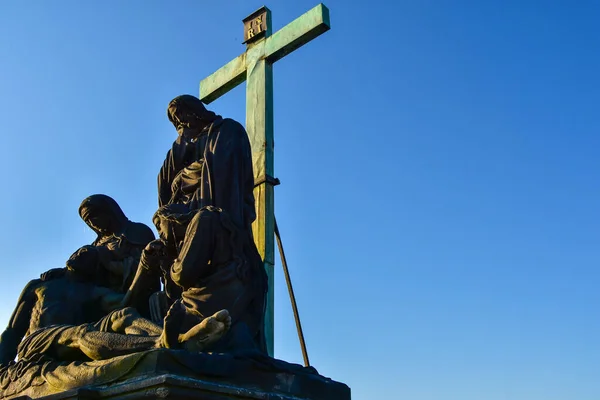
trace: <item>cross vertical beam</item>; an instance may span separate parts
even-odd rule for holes
[[[271,16],[270,10],[266,9],[267,31],[264,38],[248,45],[246,56],[246,128],[252,148],[253,168],[256,182],[260,182],[254,189],[257,217],[252,227],[254,239],[263,261],[268,278],[268,289],[266,303],[265,326],[265,336],[268,355],[274,355],[274,256],[274,188],[272,183],[268,178],[274,175],[274,130],[273,107],[273,80],[272,65],[263,58],[265,41],[270,36]]]
[[[257,218],[252,227],[255,242],[262,258],[269,280],[265,321],[265,332],[268,353],[273,357],[274,336],[274,194],[272,177],[274,177],[273,124],[273,85],[272,64],[283,57],[330,29],[329,10],[323,4],[319,4],[271,36],[271,12],[265,7],[252,14],[244,20],[246,30],[245,34],[246,52],[237,57],[200,82],[200,99],[207,104],[222,96],[246,80],[246,128],[252,148],[254,173],[257,184],[254,191]]]
[[[260,254],[264,262],[264,266],[268,276],[268,288],[265,321],[265,331],[268,354],[273,354],[274,332],[274,237],[274,186],[268,179],[262,180],[262,177],[272,177],[274,173],[273,128],[273,115],[272,66],[264,60],[259,60],[248,75],[248,82],[246,94],[247,102],[246,128],[248,133],[253,151],[253,163],[255,174],[262,182],[256,186],[254,192],[257,210],[257,218],[252,227],[255,241]]]

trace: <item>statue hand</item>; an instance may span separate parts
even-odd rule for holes
[[[156,268],[160,267],[160,261],[167,257],[167,253],[165,244],[159,239],[157,239],[147,244],[142,253],[141,262],[145,265],[150,268]]]
[[[112,260],[119,261],[127,257],[130,253],[126,238],[124,236],[120,236],[116,241],[109,243],[106,247],[109,251],[111,255]]]
[[[160,257],[165,257],[166,255],[166,247],[164,243],[161,239],[157,239],[148,243],[144,249],[144,252],[151,256]]]

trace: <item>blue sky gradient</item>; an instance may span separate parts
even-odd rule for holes
[[[332,30],[276,63],[274,70],[276,176],[283,182],[276,190],[276,211],[297,295],[311,361],[321,373],[352,386],[353,399],[470,400],[598,400],[600,396],[599,246],[600,238],[600,74],[600,3],[593,1],[368,1],[332,0],[325,3],[331,10]],[[0,3],[0,169],[3,173],[0,207],[3,278],[0,282],[0,323],[7,321],[24,284],[47,269],[62,266],[72,252],[95,237],[76,214],[80,201],[94,192],[114,196],[131,220],[148,223],[157,207],[156,175],[176,134],[165,114],[170,99],[184,92],[197,95],[199,81],[243,51],[241,19],[263,4],[239,0],[220,2],[138,0],[90,2],[13,0]],[[276,264],[276,357],[298,363],[302,360],[280,263]],[[269,2],[275,31],[317,4],[307,0]],[[216,113],[245,122],[245,88],[243,84],[210,106]]]

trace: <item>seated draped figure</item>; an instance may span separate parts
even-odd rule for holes
[[[224,118],[206,109],[201,100],[191,95],[182,95],[172,99],[167,108],[167,116],[179,134],[167,154],[158,175],[159,209],[153,219],[161,238],[148,246],[147,265],[149,269],[162,268],[168,300],[165,305],[170,307],[165,323],[166,332],[174,335],[221,308],[229,310],[232,320],[232,329],[217,347],[223,351],[256,350],[266,354],[266,343],[264,333],[264,318],[268,285],[266,272],[252,235],[252,223],[256,219],[254,191],[254,176],[251,146],[245,128],[235,120]]]
[[[223,339],[215,344],[214,351],[230,352],[241,351],[262,351],[261,338],[264,311],[263,293],[261,282],[256,282],[256,276],[252,274],[251,265],[245,257],[246,236],[240,234],[226,212],[218,208],[209,206],[190,211],[185,205],[173,204],[159,208],[153,219],[161,239],[150,242],[143,254],[140,265],[150,271],[160,269],[164,275],[165,288],[170,308],[164,321],[165,342],[168,347],[179,347],[178,335],[222,309],[227,309],[231,317],[231,329]]]

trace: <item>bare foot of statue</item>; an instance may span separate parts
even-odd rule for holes
[[[206,318],[187,332],[179,335],[179,341],[185,349],[191,352],[198,352],[203,351],[223,337],[228,331],[231,325],[231,318],[227,310],[222,310],[207,318]]]

